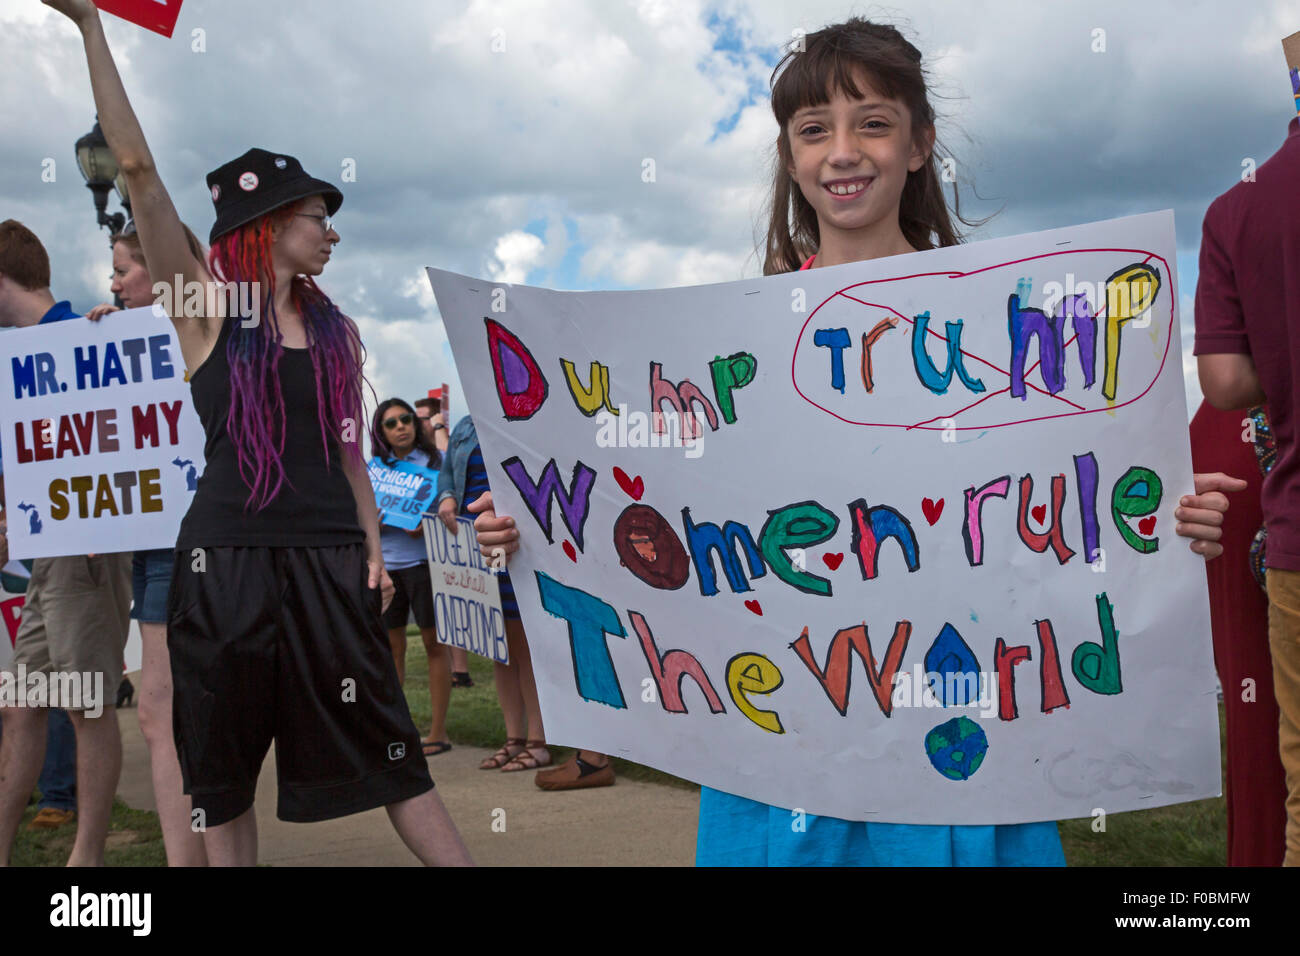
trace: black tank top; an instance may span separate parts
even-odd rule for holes
[[[189,509],[182,522],[176,546],[181,549],[211,546],[299,547],[344,544],[364,541],[364,533],[358,522],[355,497],[342,467],[342,446],[334,440],[327,465],[319,423],[314,371],[309,350],[284,348],[278,367],[288,429],[282,459],[286,480],[276,497],[261,512],[246,506],[251,492],[239,472],[236,448],[227,432],[226,421],[231,405],[230,367],[227,355],[229,325],[225,323],[211,354],[190,377],[192,399],[205,431],[205,465]],[[358,423],[358,441],[364,436],[364,428]]]

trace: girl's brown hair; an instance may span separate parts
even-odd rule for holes
[[[817,216],[788,170],[792,160],[787,124],[797,110],[825,104],[836,91],[856,99],[864,95],[858,84],[863,73],[878,94],[901,101],[911,113],[913,138],[918,137],[934,126],[935,113],[930,103],[919,51],[892,26],[854,18],[803,37],[803,50],[791,50],[779,61],[771,77],[771,103],[779,128],[763,271],[765,276],[797,270],[820,246]],[[918,251],[957,244],[962,237],[953,224],[940,184],[938,157],[933,149],[926,163],[916,172],[909,172],[902,193],[899,212],[900,226],[905,239]],[[975,225],[960,216],[958,194],[953,184],[954,218],[966,225]]]

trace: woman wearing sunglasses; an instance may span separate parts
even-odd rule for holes
[[[394,584],[394,596],[383,616],[399,679],[404,682],[408,619],[413,616],[422,637],[427,656],[432,722],[430,734],[421,740],[424,756],[436,756],[453,749],[446,732],[446,719],[452,683],[448,648],[437,641],[433,601],[433,592],[422,529],[408,530],[381,524],[380,539],[384,564]],[[372,455],[388,466],[400,461],[420,466],[435,472],[441,467],[441,455],[432,443],[412,406],[398,398],[390,398],[377,408],[371,428]],[[426,504],[433,505],[434,496]]]

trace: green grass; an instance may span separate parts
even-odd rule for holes
[[[475,686],[471,688],[453,688],[447,718],[448,737],[455,744],[490,748],[494,750],[502,745],[507,736],[493,681],[493,662],[474,654],[469,654],[470,672]],[[417,628],[408,628],[405,693],[412,716],[422,735],[426,734],[430,726],[431,717],[426,654]],[[660,784],[698,791],[699,785],[645,766],[614,757],[615,774],[626,779]],[[575,752],[572,748],[550,746],[555,766]]]
[[[115,799],[110,822],[110,828],[104,860],[108,866],[137,867],[166,866],[166,859],[161,830],[156,812],[129,809],[120,799]],[[11,860],[13,866],[65,866],[75,840],[76,826],[75,821],[54,830],[31,831],[26,827],[37,811],[34,803],[26,811],[16,839]]]
[[[1095,821],[1090,819],[1064,821],[1060,823],[1060,832],[1068,863],[1072,866],[1224,866],[1227,857],[1226,838],[1226,800],[1220,797],[1150,810],[1105,815],[1105,832],[1094,832]],[[1226,733],[1224,711],[1220,703],[1221,766],[1226,766]]]

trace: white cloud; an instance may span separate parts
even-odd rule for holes
[[[223,0],[221,4],[185,4],[175,39],[168,41],[106,15],[105,29],[176,208],[202,236],[213,219],[204,173],[252,145],[287,150],[314,174],[338,182],[343,158],[356,159],[357,181],[343,183],[342,244],[321,282],[350,314],[362,317],[378,375],[388,391],[413,396],[451,376],[443,329],[421,268],[428,265],[514,282],[530,274],[575,287],[667,286],[729,280],[760,271],[754,254],[776,128],[766,99],[742,106],[768,83],[769,56],[799,28],[812,31],[856,10],[839,0],[635,0],[625,3],[567,0],[463,0],[453,5],[403,0],[367,6],[364,22],[346,0],[317,0],[308,19],[292,4]],[[1228,16],[1212,5],[1098,0],[1075,6],[916,0],[906,10],[908,30],[933,73],[944,138],[956,149],[959,174],[992,201],[965,208],[980,215],[1005,207],[980,235],[1004,235],[1166,207],[1176,208],[1184,254],[1195,249],[1207,201],[1237,180],[1243,155],[1264,159],[1280,142],[1291,110],[1278,40],[1300,21],[1298,0],[1262,0]],[[82,309],[107,298],[108,253],[72,158],[72,143],[92,125],[94,110],[80,41],[73,26],[34,0],[0,0],[0,218],[19,217],[47,241],[62,295]],[[207,54],[192,53],[187,32],[198,25],[207,30]],[[1108,53],[1089,52],[1092,28],[1108,28]],[[59,161],[57,183],[39,182],[43,157]],[[740,49],[714,50],[721,23]],[[656,182],[641,182],[642,159],[656,160]],[[493,53],[494,29],[505,47]]]
[[[418,274],[408,278],[402,287],[402,296],[414,299],[421,309],[425,311],[432,311],[436,309],[436,301],[426,273],[421,269]]]
[[[515,230],[499,238],[496,243],[493,252],[493,258],[488,264],[488,274],[493,281],[516,284],[524,283],[529,272],[543,261],[544,245],[543,240],[531,233]]]
[[[366,347],[367,355],[364,370],[379,402],[391,397],[399,397],[413,404],[415,400],[426,396],[429,390],[446,382],[452,387],[454,419],[465,412],[463,401],[456,398],[463,395],[454,367],[446,358],[447,336],[442,322],[423,319],[381,320],[372,316],[354,316]],[[374,406],[367,394],[367,412],[372,413]]]

